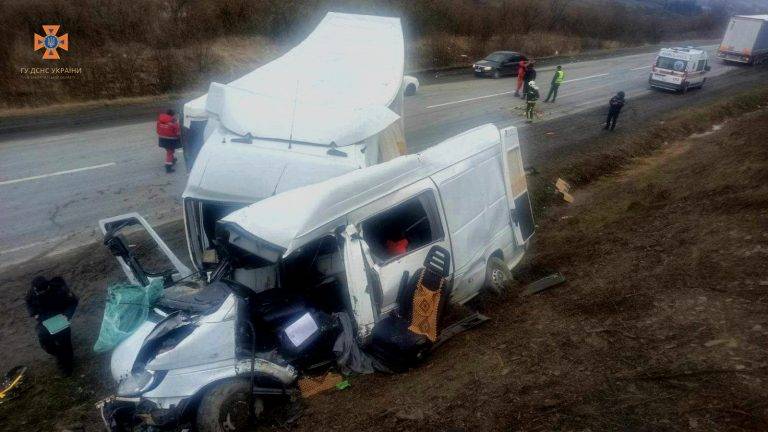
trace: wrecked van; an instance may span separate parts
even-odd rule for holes
[[[165,293],[147,322],[117,346],[112,355],[111,372],[118,385],[117,395],[99,405],[109,430],[140,423],[162,428],[191,423],[200,431],[238,430],[246,419],[258,418],[274,401],[295,396],[297,380],[333,367],[349,373],[399,369],[387,361],[386,348],[376,344],[377,328],[407,303],[401,299],[410,277],[434,262],[440,269],[451,303],[466,303],[485,288],[499,290],[508,282],[509,270],[522,259],[534,227],[516,128],[500,129],[490,123],[459,135],[418,154],[409,155],[276,195],[230,213],[217,222],[213,243],[220,260],[212,272],[192,272],[183,265],[142,218],[134,213],[101,221],[106,243],[130,278],[144,285],[157,278],[165,279]],[[148,274],[119,235],[128,226],[144,226],[174,266],[166,271]]]
[[[215,224],[218,219],[236,209],[290,189],[314,183],[400,156],[406,152],[402,116],[404,76],[404,41],[399,18],[333,13],[327,14],[314,31],[302,42],[282,56],[227,84],[212,83],[208,93],[185,104],[183,109],[182,140],[185,159],[190,172],[183,198],[184,217],[191,257],[195,268],[208,271],[215,269],[219,260],[212,245]]]

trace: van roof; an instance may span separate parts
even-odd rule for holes
[[[258,99],[250,105],[264,105],[279,111],[297,112],[306,107],[320,107],[328,105],[344,108],[344,112],[371,107],[389,107],[400,94],[403,77],[405,54],[400,18],[337,13],[329,12],[307,38],[282,56],[225,85],[212,83],[209,93],[186,103],[184,107],[185,126],[190,116],[206,118],[212,104],[218,113],[223,110],[239,114],[244,117],[259,116],[261,112],[253,113],[241,106],[245,97],[229,97],[226,93],[249,94]],[[303,130],[301,123],[290,129],[292,134],[307,135],[306,141],[320,143],[326,136],[314,137],[316,125],[310,123],[307,131]],[[284,125],[273,130],[261,125],[259,136],[273,137],[286,135]],[[365,115],[360,122],[368,121]],[[222,87],[233,90],[228,93]],[[348,129],[356,125],[345,125]]]
[[[323,182],[291,190],[268,198],[236,211],[221,219],[219,223],[236,236],[251,237],[240,245],[255,241],[267,242],[270,247],[280,249],[284,256],[317,237],[319,232],[326,232],[344,223],[343,218],[352,211],[383,196],[416,182],[471,156],[500,143],[500,134],[498,128],[491,124],[486,124],[451,138],[418,154],[401,156],[384,163],[357,170]]]
[[[759,15],[737,15],[733,17],[735,18],[742,18],[755,19],[768,21],[768,14],[763,14]]]
[[[695,56],[704,55],[705,51],[697,48],[691,47],[672,47],[670,48],[662,48],[659,53],[660,56],[671,56],[676,58],[683,57],[691,57]]]

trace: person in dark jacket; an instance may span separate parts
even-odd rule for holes
[[[78,299],[70,290],[63,278],[55,277],[49,280],[41,276],[37,276],[33,280],[26,297],[26,304],[29,315],[37,321],[36,329],[39,342],[44,351],[55,357],[58,365],[63,374],[67,376],[71,374],[73,366],[73,352],[69,322],[72,318],[78,304]]]
[[[526,117],[528,122],[530,123],[534,120],[536,102],[540,97],[539,89],[534,81],[530,81],[527,85],[528,89],[525,94],[526,104]]]
[[[609,109],[607,118],[606,123],[604,129],[614,131],[620,112],[625,104],[625,93],[621,90],[617,95],[611,98],[609,102]]]
[[[529,84],[531,81],[535,81],[537,73],[536,74],[535,65],[533,61],[529,61],[527,66],[524,77],[524,91],[522,97],[524,99],[526,99],[528,91]]]
[[[170,109],[163,113],[158,116],[156,128],[159,140],[158,146],[166,150],[165,165],[166,173],[174,173],[174,166],[176,162],[175,150],[180,148],[180,127],[174,111]]]

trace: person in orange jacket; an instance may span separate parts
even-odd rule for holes
[[[519,97],[520,95],[520,91],[524,83],[524,80],[527,68],[527,63],[525,60],[521,60],[518,65],[517,77],[516,90],[514,96]]]
[[[173,110],[169,109],[165,113],[161,113],[158,117],[156,125],[156,129],[159,139],[158,146],[166,150],[165,163],[165,167],[166,173],[170,173],[174,172],[174,166],[176,162],[175,150],[181,147],[180,142],[180,126]]]

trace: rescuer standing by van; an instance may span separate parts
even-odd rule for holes
[[[523,99],[526,99],[529,87],[529,82],[535,81],[537,73],[536,74],[535,66],[533,61],[529,61],[524,75],[524,88]]]
[[[527,63],[525,60],[521,60],[518,64],[517,79],[516,88],[514,96],[520,97],[520,91],[523,86],[525,75],[527,68]]]
[[[551,102],[554,103],[558,94],[559,86],[563,83],[565,75],[563,69],[562,71],[562,66],[558,65],[552,79],[550,89],[547,97],[544,102],[550,102],[550,98],[552,99]]]
[[[29,315],[37,321],[36,329],[39,342],[44,351],[55,357],[61,371],[66,377],[71,374],[73,366],[73,351],[69,323],[75,312],[79,300],[70,290],[63,278],[59,277],[54,277],[49,280],[41,276],[36,276],[31,283],[31,287],[26,296],[26,304]]]
[[[534,80],[526,84],[527,89],[525,94],[526,106],[526,117],[528,122],[531,123],[535,115],[535,111],[536,101],[540,98],[539,90]]]
[[[175,150],[180,148],[180,127],[178,121],[175,116],[175,112],[171,109],[159,115],[157,120],[156,129],[159,139],[158,146],[166,150],[165,163],[165,169],[168,174],[174,172],[174,166],[176,162]]]
[[[617,95],[611,98],[609,102],[609,110],[606,122],[604,129],[613,131],[615,129],[616,123],[622,108],[625,104],[625,93],[621,90]]]

